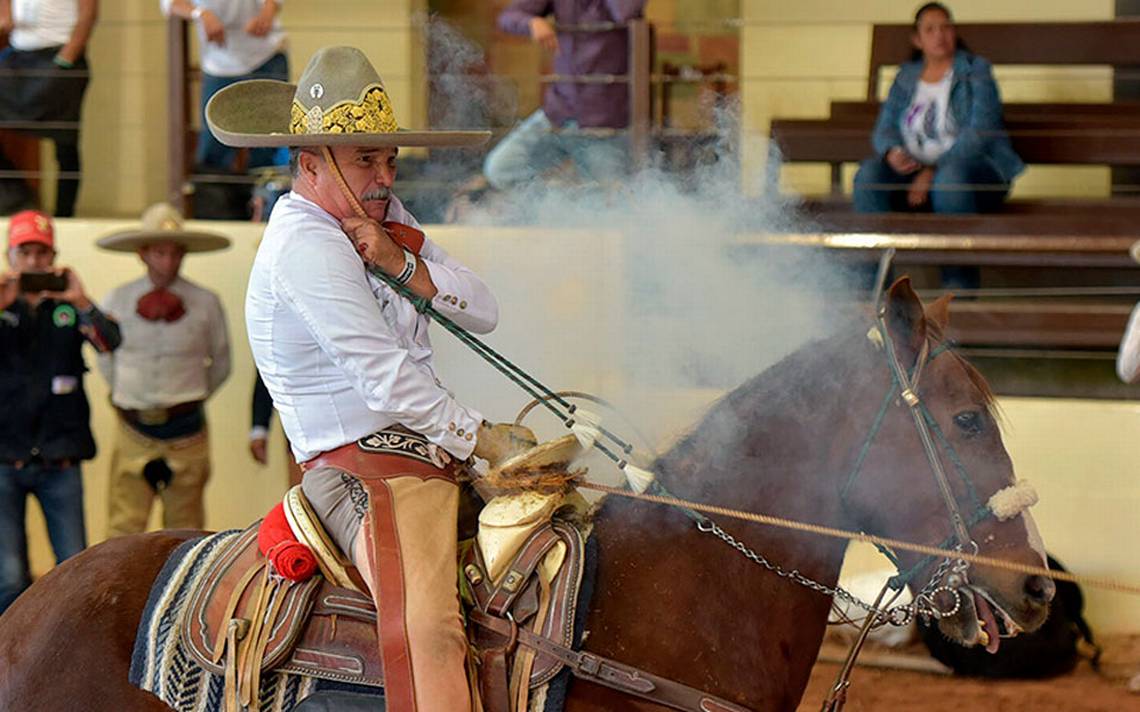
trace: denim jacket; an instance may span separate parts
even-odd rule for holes
[[[938,164],[979,159],[987,160],[1005,181],[1010,182],[1025,169],[1024,163],[1014,151],[1003,126],[1001,98],[989,61],[960,49],[955,55],[949,105],[959,133],[953,147],[939,159]],[[902,118],[912,100],[923,70],[923,62],[919,60],[901,64],[886,101],[879,112],[872,136],[873,148],[881,158],[893,147],[904,145],[900,128]]]

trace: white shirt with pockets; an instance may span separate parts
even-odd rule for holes
[[[459,403],[439,381],[433,369],[427,317],[417,312],[410,302],[367,274],[361,259],[335,217],[297,193],[289,193],[276,203],[252,268],[246,297],[246,321],[252,353],[299,463],[398,423],[463,460],[471,454],[482,414]],[[459,325],[475,333],[488,333],[498,324],[498,302],[481,279],[427,238],[419,255],[438,290],[431,305]],[[393,195],[386,218],[418,228],[419,224]]]

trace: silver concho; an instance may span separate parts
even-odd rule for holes
[[[309,91],[311,98],[318,100],[322,97],[324,93],[324,89],[322,84],[318,83],[315,83],[311,86]]]

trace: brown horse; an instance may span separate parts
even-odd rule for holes
[[[906,407],[892,402],[878,428],[871,425],[893,383],[881,347],[868,338],[864,321],[858,329],[808,346],[726,396],[684,440],[656,463],[661,483],[680,497],[929,543],[944,542],[953,528]],[[612,497],[597,515],[594,533],[600,548],[596,593],[587,617],[585,648],[738,702],[756,710],[795,710],[826,629],[830,597],[764,570],[718,539],[703,533],[679,510]],[[194,532],[162,532],[110,540],[62,564],[31,587],[0,619],[0,710],[160,711],[168,708],[127,682],[132,643],[151,583],[170,552]],[[926,361],[918,392],[969,478],[953,477],[957,497],[967,512],[968,481],[984,501],[1013,482],[1012,466],[991,413],[992,397],[978,373],[951,351],[941,349]],[[719,522],[730,534],[778,564],[832,587],[837,581],[845,543],[727,519]],[[971,588],[990,601],[1003,621],[1031,630],[1044,620],[1053,589],[1051,580],[973,566],[968,573]],[[888,331],[904,367],[912,367],[926,343],[940,343],[947,319],[946,302],[935,303],[927,314],[906,280],[894,284],[886,298]],[[1026,514],[1000,522],[991,516],[969,530],[982,552],[1025,563],[1042,563],[1031,521]],[[574,682],[567,701],[568,712],[656,708],[593,684]],[[969,646],[979,639],[977,596],[966,594],[958,614],[941,619],[943,633]],[[919,564],[918,585],[930,579],[936,567],[901,554],[903,569]],[[866,450],[857,478],[850,477],[859,453]],[[953,465],[945,445],[941,450],[948,473]]]

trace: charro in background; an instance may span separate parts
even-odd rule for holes
[[[225,316],[218,295],[179,276],[184,255],[228,248],[230,240],[218,234],[184,230],[180,214],[167,204],[157,204],[143,214],[141,227],[100,238],[98,245],[107,250],[136,253],[147,267],[147,274],[112,291],[106,300],[107,310],[116,315],[122,325],[123,344],[117,353],[100,359],[100,366],[111,388],[111,401],[120,417],[111,465],[108,536],[144,531],[155,494],[163,501],[163,525],[168,528],[204,528],[203,492],[210,473],[209,439],[203,404],[227,378],[231,370],[230,348]]]

